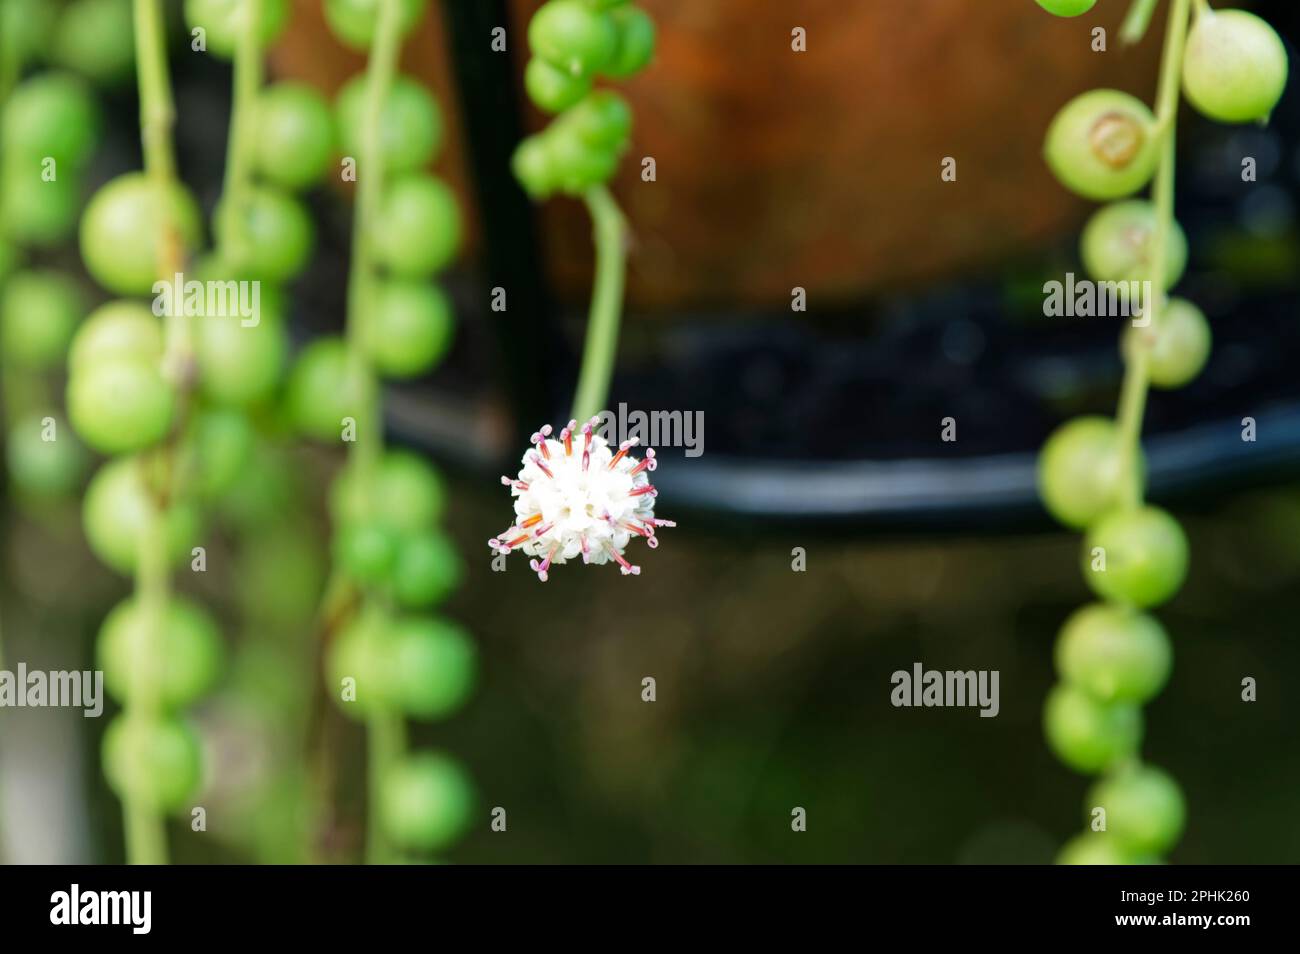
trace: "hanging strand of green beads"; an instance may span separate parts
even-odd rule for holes
[[[642,70],[652,59],[655,43],[655,24],[643,10],[625,0],[551,0],[536,12],[527,31],[532,55],[524,76],[528,95],[541,110],[559,115],[546,129],[521,142],[513,161],[516,176],[531,197],[542,200],[558,192],[584,200],[592,220],[596,270],[582,362],[571,417],[584,422],[603,409],[613,374],[623,300],[628,232],[624,216],[606,187],[630,141],[632,118],[626,100],[611,91],[591,89],[597,77],[625,79]]]
[[[144,306],[122,301],[101,308],[80,327],[70,349],[67,405],[72,424],[91,447],[105,454],[128,454],[106,463],[88,488],[84,516],[91,548],[115,569],[135,575],[135,594],[108,614],[98,636],[97,655],[109,692],[123,704],[123,711],[104,733],[105,774],[123,802],[127,857],[130,863],[157,864],[168,860],[163,814],[180,807],[199,783],[200,755],[196,738],[174,713],[207,688],[220,650],[214,625],[196,609],[172,597],[170,568],[178,543],[188,549],[190,536],[169,437],[181,416],[193,358],[188,323],[176,307],[166,309],[163,328]],[[122,294],[149,294],[156,279],[168,280],[180,270],[197,231],[194,201],[178,186],[171,134],[174,117],[160,0],[134,0],[134,22],[145,173],[122,176],[103,187],[88,204],[81,226],[82,255],[89,271],[102,285]],[[130,336],[114,337],[129,325]]]
[[[349,459],[330,491],[335,571],[326,602],[344,611],[325,661],[330,694],[344,713],[365,723],[368,743],[366,861],[386,863],[446,849],[469,825],[474,798],[468,776],[455,760],[435,751],[409,752],[405,719],[433,720],[449,715],[470,696],[477,658],[471,637],[456,624],[428,613],[456,588],[463,573],[456,551],[438,526],[447,501],[441,480],[430,464],[412,452],[384,449],[378,376],[400,380],[428,372],[448,351],[453,327],[451,303],[430,278],[450,262],[459,246],[461,229],[457,200],[444,182],[421,169],[435,158],[443,126],[435,101],[423,87],[397,72],[401,41],[424,13],[424,0],[327,0],[324,11],[333,33],[348,46],[370,51],[366,72],[343,86],[336,106],[346,174],[353,169],[357,185],[346,338],[320,339],[304,350],[291,377],[289,401],[300,430],[319,439],[349,441]]]
[[[28,263],[28,253],[63,246],[75,232],[87,168],[101,138],[102,114],[94,93],[82,78],[62,69],[39,69],[24,75],[39,57],[21,41],[25,14],[19,3],[0,2],[0,168],[0,387],[9,493],[20,508],[41,516],[68,502],[80,487],[90,462],[84,448],[66,425],[56,384],[71,340],[88,307],[80,282],[64,269]],[[4,668],[4,638],[0,632],[0,669]],[[70,14],[64,10],[58,25],[66,29]]]
[[[1188,542],[1175,518],[1144,501],[1144,464],[1139,441],[1149,388],[1174,389],[1192,382],[1209,358],[1211,335],[1205,316],[1192,302],[1167,297],[1187,265],[1187,242],[1173,215],[1179,85],[1195,107],[1212,119],[1229,122],[1265,121],[1282,94],[1287,74],[1286,52],[1275,32],[1258,17],[1239,11],[1212,12],[1205,0],[1196,0],[1196,24],[1189,30],[1193,0],[1171,0],[1154,115],[1137,99],[1112,89],[1083,93],[1061,110],[1047,133],[1045,159],[1062,183],[1084,197],[1112,203],[1098,211],[1084,228],[1081,252],[1087,273],[1098,282],[1146,282],[1146,306],[1122,337],[1126,368],[1116,420],[1088,416],[1067,422],[1048,439],[1039,461],[1039,490],[1047,510],[1064,525],[1086,531],[1082,559],[1085,580],[1101,601],[1084,607],[1067,619],[1056,644],[1055,661],[1062,682],[1048,694],[1043,725],[1051,749],[1072,769],[1102,777],[1085,799],[1090,830],[1074,838],[1060,853],[1061,863],[1134,863],[1158,859],[1177,843],[1187,814],[1182,791],[1169,775],[1139,759],[1144,723],[1140,707],[1161,691],[1172,667],[1172,650],[1166,630],[1146,611],[1167,602],[1180,590],[1188,569]],[[1141,40],[1157,6],[1155,0],[1135,0],[1122,32],[1126,42]],[[1073,17],[1092,8],[1088,0],[1038,0],[1050,12]],[[1154,180],[1152,202],[1127,198]]]

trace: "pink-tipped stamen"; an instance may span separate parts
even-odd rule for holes
[[[540,582],[546,582],[548,579],[548,571],[555,554],[560,547],[557,543],[550,551],[545,560],[540,563],[535,559],[530,560],[529,567],[537,573]]]
[[[655,534],[653,519],[647,524],[643,525],[634,523],[630,521],[624,523],[622,526],[629,531],[637,534],[646,539],[647,546],[652,549],[658,548],[659,542]]]
[[[584,444],[582,458],[582,470],[587,472],[590,461],[590,454],[589,452],[592,440],[594,419],[583,425],[582,431],[584,436]]]
[[[554,475],[542,460],[540,456],[535,452],[530,454],[530,460],[549,478],[554,479]]]
[[[549,424],[543,426],[538,432],[534,432],[531,436],[531,443],[540,449],[543,457],[550,459],[549,450],[547,444],[547,440],[552,432],[553,428]]]
[[[630,490],[628,494],[629,497],[635,497],[648,494],[653,495],[657,494],[656,488],[652,485],[648,483]]]
[[[657,467],[657,462],[655,459],[655,452],[653,448],[647,448],[645,454],[645,459],[640,462],[630,471],[630,475],[634,476],[640,473],[644,470],[654,471]]]
[[[608,469],[613,470],[621,459],[626,456],[629,450],[639,442],[639,438],[632,438],[621,443],[618,452],[612,456]]]
[[[640,575],[640,567],[629,563],[607,540],[603,544],[606,551],[620,566],[623,575]]]

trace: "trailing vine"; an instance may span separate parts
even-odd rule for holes
[[[1151,289],[1139,318],[1123,335],[1125,371],[1116,418],[1086,417],[1067,422],[1050,437],[1039,460],[1039,487],[1046,507],[1062,524],[1086,531],[1082,561],[1084,578],[1100,601],[1081,608],[1066,621],[1056,645],[1056,666],[1062,682],[1049,693],[1044,713],[1045,735],[1054,752],[1074,770],[1102,777],[1085,799],[1091,829],[1075,838],[1060,853],[1062,863],[1123,863],[1156,860],[1175,846],[1187,816],[1183,792],[1166,772],[1141,760],[1142,704],[1155,697],[1169,678],[1173,654],[1168,634],[1149,610],[1174,597],[1186,577],[1190,550],[1182,528],[1169,513],[1146,502],[1141,431],[1149,390],[1180,388],[1195,379],[1208,359],[1211,334],[1204,314],[1192,302],[1166,296],[1187,267],[1187,242],[1173,215],[1179,87],[1195,107],[1210,118],[1228,122],[1266,121],[1282,93],[1287,75],[1286,53],[1276,33],[1259,18],[1241,11],[1214,12],[1204,0],[1189,0],[1171,0],[1154,113],[1133,96],[1109,89],[1084,93],[1062,109],[1047,133],[1045,159],[1062,183],[1084,197],[1111,202],[1092,217],[1083,234],[1082,257],[1091,278],[1102,282],[1141,281]],[[1140,41],[1157,7],[1155,0],[1135,0],[1121,31],[1126,42]],[[1092,0],[1038,0],[1041,6],[1061,16],[1077,16],[1093,8]],[[1151,202],[1126,198],[1151,183]]]

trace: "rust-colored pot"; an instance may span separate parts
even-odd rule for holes
[[[1040,158],[1041,138],[1053,114],[1069,97],[1095,86],[1127,88],[1149,100],[1159,51],[1156,35],[1136,50],[1121,49],[1116,32],[1125,4],[1105,4],[1092,15],[1068,21],[1052,17],[1027,0],[973,3],[960,0],[811,0],[794,8],[745,0],[640,0],[660,25],[656,63],[620,88],[632,102],[636,126],[632,148],[614,187],[636,233],[628,290],[634,308],[786,304],[793,286],[803,286],[818,305],[855,299],[871,291],[988,265],[1076,226],[1081,207],[1051,179]],[[299,0],[293,27],[275,54],[275,68],[333,91],[364,64],[362,58],[340,47],[325,28],[317,0]],[[448,58],[429,59],[426,50],[446,48],[440,4],[434,3],[402,65],[435,89],[449,116],[448,145],[437,165],[473,207]],[[565,296],[581,300],[590,282],[590,229],[580,204],[562,199],[548,203],[542,214],[550,272]],[[517,0],[508,38],[518,65],[526,60],[526,24],[540,0]],[[655,157],[658,181],[641,182],[640,158]],[[1109,51],[1094,52],[1092,29],[1106,28]],[[956,182],[941,181],[943,158],[956,159]],[[806,30],[806,53],[792,50],[792,29]]]

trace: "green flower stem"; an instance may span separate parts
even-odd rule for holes
[[[1191,0],[1171,0],[1170,17],[1167,29],[1157,97],[1157,124],[1161,138],[1161,154],[1153,192],[1156,217],[1156,228],[1152,243],[1152,293],[1148,306],[1148,317],[1152,330],[1158,326],[1165,303],[1167,255],[1174,217],[1174,193],[1176,146],[1176,116],[1178,107],[1183,57],[1187,38]],[[1125,374],[1117,416],[1121,448],[1121,472],[1129,475],[1125,483],[1127,505],[1141,506],[1144,494],[1143,481],[1137,465],[1142,425],[1149,386],[1149,356],[1146,348],[1133,348]]]
[[[221,253],[237,261],[245,261],[245,219],[241,212],[245,208],[252,174],[253,148],[256,132],[254,127],[256,102],[263,80],[262,50],[259,32],[261,0],[245,0],[245,14],[243,28],[238,36],[233,59],[233,95],[223,192],[225,226],[223,230]]]
[[[1144,38],[1160,0],[1134,0],[1120,29],[1120,37],[1122,42],[1127,45],[1136,45]]]
[[[127,715],[141,713],[151,718],[161,710],[158,664],[170,588],[166,531],[167,511],[175,491],[169,451],[165,445],[140,459],[155,490],[138,552],[135,587],[148,632],[132,665],[132,689]],[[145,169],[163,216],[171,208],[168,199],[176,181],[176,167],[171,136],[175,113],[168,70],[164,22],[160,0],[134,0],[134,22],[139,86],[141,130]],[[128,862],[134,864],[166,864],[168,855],[163,819],[154,809],[129,792],[122,797]],[[163,372],[183,391],[191,361],[190,329],[183,313],[170,314],[165,318]],[[184,249],[174,223],[162,222],[159,251],[159,277],[167,280],[183,266]]]
[[[384,186],[383,154],[380,147],[381,113],[396,77],[401,38],[399,0],[381,0],[366,71],[361,138],[359,149],[347,308],[347,341],[350,360],[373,380],[376,373],[366,360],[359,339],[362,312],[374,301],[375,269],[371,239]],[[380,824],[381,787],[390,770],[403,756],[406,746],[405,728],[400,714],[382,709],[371,716],[367,724],[368,762],[368,811],[366,861],[374,865],[393,860]],[[371,407],[363,409],[364,419],[358,421],[358,439],[350,446],[349,455],[355,465],[369,469],[379,461],[383,445],[381,398],[376,397]]]
[[[627,247],[627,222],[612,196],[604,186],[597,186],[586,192],[585,201],[593,222],[593,236],[596,252],[596,270],[583,357],[571,418],[583,422],[604,410],[615,362],[624,291]]]

